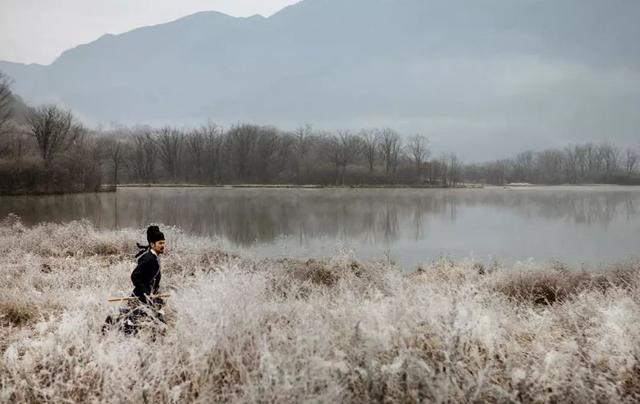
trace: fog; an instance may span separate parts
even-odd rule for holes
[[[55,102],[67,105],[87,124],[107,126],[111,124],[194,125],[210,120],[226,127],[242,121],[291,129],[307,123],[328,130],[389,126],[408,136],[419,133],[431,138],[434,152],[455,152],[464,160],[483,160],[506,157],[526,149],[536,150],[576,143],[610,141],[625,147],[637,147],[637,131],[640,126],[640,49],[638,44],[640,3],[628,0],[610,2],[569,0],[465,1],[454,4],[440,0],[368,1],[305,0],[268,17],[237,18],[214,12],[199,13],[169,23],[102,37],[91,43],[68,50],[48,66],[31,66],[0,62],[0,69],[13,78],[15,91],[31,103]],[[131,19],[139,14],[131,9]],[[247,9],[237,15],[250,14]]]

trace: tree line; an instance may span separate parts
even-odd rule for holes
[[[20,120],[11,116],[13,100],[7,79],[0,74],[0,193],[38,193],[96,191],[104,184],[193,184],[212,185],[235,184],[307,184],[349,186],[366,185],[397,185],[453,187],[466,182],[498,184],[521,182],[548,184],[597,182],[604,183],[640,183],[638,176],[638,153],[630,149],[623,151],[609,144],[572,146],[564,149],[522,153],[511,159],[479,164],[463,164],[454,153],[432,156],[428,137],[419,134],[406,138],[389,127],[356,131],[318,131],[309,126],[302,126],[292,131],[283,131],[274,127],[240,124],[225,129],[212,123],[189,129],[170,127],[123,127],[107,130],[88,130],[70,112],[52,104],[29,109]]]
[[[607,184],[640,185],[640,152],[632,148],[623,149],[608,143],[597,144],[591,143],[585,143],[566,147],[559,149],[550,149],[537,152],[529,151],[518,154],[514,158],[479,164],[469,164],[465,166],[463,176],[466,181],[502,185],[510,183],[552,184]]]
[[[239,124],[225,130],[214,124],[207,124],[195,129],[185,130],[169,127],[157,129],[145,128],[120,128],[101,135],[99,142],[107,163],[110,182],[119,183],[268,184],[315,184],[322,185],[395,184],[453,182],[444,172],[439,162],[428,162],[428,139],[424,136],[416,135],[404,146],[400,134],[391,129],[374,129],[361,131],[357,133],[349,131],[325,132],[314,131],[310,126],[304,126],[292,131],[282,131],[273,127]]]
[[[0,72],[0,194],[37,193],[53,193],[97,191],[100,187],[102,177],[99,151],[94,136],[81,124],[75,119],[71,112],[52,105],[47,105],[36,108],[29,108],[11,93],[9,79]]]

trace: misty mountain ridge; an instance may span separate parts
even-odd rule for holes
[[[200,12],[169,23],[136,29],[120,35],[107,34],[90,43],[68,50],[48,66],[0,62],[0,69],[15,80],[14,90],[30,103],[59,102],[71,107],[82,119],[92,123],[198,124],[209,120],[225,125],[241,121],[291,128],[306,122],[326,129],[392,126],[405,133],[424,132],[441,150],[455,150],[466,156],[492,157],[527,147],[537,148],[582,141],[611,139],[623,144],[636,142],[640,102],[640,26],[640,3],[632,0],[599,1],[595,0],[464,0],[453,3],[445,0],[305,0],[268,17],[237,18],[216,12]]]

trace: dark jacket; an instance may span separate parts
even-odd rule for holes
[[[133,295],[138,297],[143,303],[147,303],[146,296],[149,296],[157,294],[161,278],[160,267],[158,257],[150,251],[148,251],[138,258],[138,264],[130,276],[134,286]]]

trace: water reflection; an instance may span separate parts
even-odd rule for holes
[[[121,189],[118,193],[32,197],[0,197],[0,217],[15,212],[29,225],[44,221],[63,222],[84,218],[91,220],[98,228],[111,229],[145,226],[152,221],[181,227],[188,233],[222,238],[239,247],[248,248],[252,246],[279,243],[284,239],[294,247],[311,243],[315,240],[354,240],[361,244],[393,247],[393,243],[422,242],[445,245],[465,239],[469,244],[457,248],[472,250],[479,240],[490,237],[503,244],[506,252],[514,228],[533,237],[549,237],[551,223],[562,223],[581,236],[592,234],[594,242],[600,243],[601,233],[611,227],[637,239],[640,227],[638,208],[640,201],[640,188],[595,187],[591,189],[481,190],[278,190],[230,189]],[[493,229],[490,235],[482,232],[479,225]],[[454,236],[444,235],[455,228]]]

